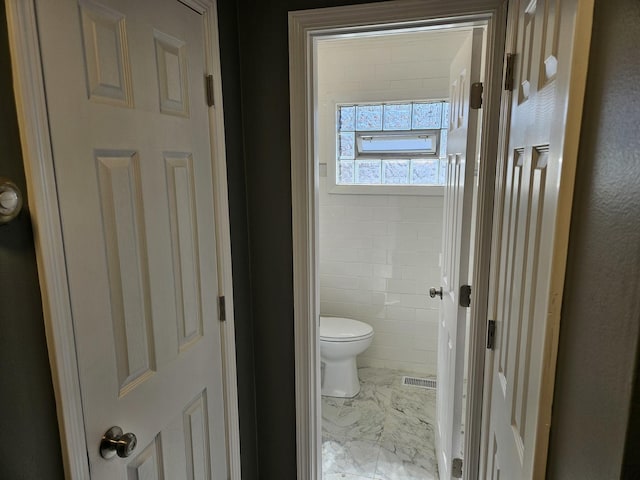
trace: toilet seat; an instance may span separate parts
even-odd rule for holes
[[[328,317],[320,316],[320,340],[326,342],[352,342],[367,339],[373,336],[373,328],[367,324],[354,319],[339,317]]]

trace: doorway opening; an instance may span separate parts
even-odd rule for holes
[[[471,222],[474,198],[479,212],[490,211],[491,206],[499,98],[505,14],[500,2],[479,4],[471,11],[426,2],[415,10],[407,3],[398,8],[383,4],[290,13],[290,43],[294,268],[298,464],[299,478],[323,479],[323,464],[333,456],[338,462],[325,466],[324,479],[336,475],[385,475],[390,468],[401,478],[450,478],[463,452],[479,452],[482,370],[484,328],[466,318],[484,315],[482,293],[473,309],[458,307],[461,284],[470,284],[472,252],[490,253],[491,222],[479,222],[472,249]],[[366,331],[340,338],[343,348],[354,337],[363,344],[360,375],[351,375],[351,389],[342,387],[343,394],[326,391],[334,370],[347,372],[349,363],[332,362],[321,350],[339,333],[326,333],[326,319],[335,324],[354,322],[356,330],[364,325]],[[402,385],[404,376],[441,381],[450,394],[436,401],[434,390]],[[368,472],[342,469],[337,464],[346,458],[348,441],[365,456],[351,463],[367,464]],[[470,84],[485,82],[482,109],[469,110]],[[472,368],[468,372],[469,397],[473,399],[464,413],[462,408],[465,357]],[[419,416],[385,419],[384,405],[389,406],[391,416],[410,409],[401,400],[417,406]],[[408,441],[407,422],[421,425],[426,434]],[[354,434],[360,427],[356,419],[377,420],[361,439]],[[468,62],[452,75],[453,61],[463,49]],[[443,323],[440,305],[450,302],[454,320]],[[443,230],[444,211],[455,214],[458,224]],[[439,331],[452,323],[459,326],[457,335],[441,336]],[[438,358],[438,336],[449,346],[442,362]],[[334,414],[334,425],[324,425],[324,459],[323,454],[323,405],[325,413]],[[398,452],[395,440],[405,442],[406,450],[392,460],[386,452]],[[442,272],[447,261],[464,258],[465,270],[461,275],[460,262]],[[473,277],[488,278],[488,267],[473,270]],[[470,325],[469,354],[465,355],[466,326]],[[469,419],[463,423],[473,434],[462,436],[463,414]],[[460,255],[460,241],[465,236],[468,250]],[[442,249],[443,237],[451,247],[447,253]],[[353,406],[362,400],[366,409],[359,411]],[[429,298],[429,288],[443,295]],[[393,433],[393,422],[406,422],[402,425]],[[401,71],[413,73],[403,78],[397,75]]]
[[[476,204],[481,126],[476,112],[470,112],[464,82],[482,82],[486,22],[469,22],[341,35],[330,35],[317,39],[314,52],[314,83],[317,97],[312,121],[318,140],[315,151],[319,176],[318,201],[315,206],[319,214],[319,322],[322,435],[322,478],[344,475],[378,478],[438,478],[438,465],[448,479],[451,460],[463,458],[463,445],[467,348],[466,338],[471,309],[443,308],[449,296],[458,297],[459,285],[471,284],[473,213]],[[463,184],[459,178],[461,160],[469,176]],[[438,378],[438,388],[415,388],[421,384],[435,384]],[[357,368],[352,376],[347,375],[355,360]],[[429,297],[430,289],[446,294]],[[405,385],[406,376],[418,379]],[[455,145],[447,146],[450,132]],[[364,328],[368,339],[360,338]]]

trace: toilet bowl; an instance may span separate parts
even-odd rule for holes
[[[352,319],[339,317],[328,317],[320,316],[320,355],[323,368],[321,392],[323,396],[350,398],[355,396],[360,392],[360,387],[356,364],[356,356],[364,352],[371,344],[374,333],[371,326],[363,322]]]

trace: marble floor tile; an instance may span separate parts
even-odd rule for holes
[[[359,372],[361,391],[356,397],[349,399],[322,398],[323,434],[323,480],[343,479],[348,480],[368,479],[389,480],[437,479],[437,464],[434,445],[435,403],[435,391],[401,385],[402,376],[409,374],[394,370],[371,368],[360,368]]]
[[[323,475],[334,474],[342,473],[361,476],[367,478],[373,478],[376,468],[380,449],[380,445],[376,442],[356,441],[349,441],[342,443],[334,441],[325,441],[322,448]]]
[[[431,468],[421,463],[414,463],[417,459],[407,457],[403,451],[393,452],[381,447],[375,474],[373,478],[377,480],[438,480],[437,465]]]
[[[321,409],[323,424],[326,420],[328,426],[335,422],[339,415],[340,410],[342,406],[337,406],[331,403],[326,403],[323,398]]]
[[[343,405],[348,407],[353,406],[357,407],[359,405],[363,403],[376,404],[379,409],[383,411],[389,408],[393,391],[394,391],[393,387],[384,385],[378,385],[371,383],[365,382],[361,380],[361,389],[359,393],[355,398],[345,399]]]
[[[381,445],[392,451],[406,447],[415,450],[419,450],[428,451],[432,450],[435,443],[434,438],[434,429],[433,425],[416,418],[407,416],[396,412],[391,412],[385,419],[380,440]]]
[[[433,425],[412,417],[392,413],[386,419],[380,441],[381,449],[376,474],[382,478],[396,478],[391,473],[399,471],[407,471],[406,479],[413,478],[410,472],[425,472],[430,475],[417,478],[429,478],[437,475],[437,464],[434,446],[435,442]]]
[[[323,474],[322,480],[371,480],[372,477],[363,477],[358,475],[354,475],[342,473],[331,473],[329,474]]]
[[[381,435],[385,417],[385,413],[375,401],[363,400],[347,405],[345,404],[338,412],[325,416],[323,412],[323,438],[340,441],[355,440],[360,440],[372,442],[377,442]]]
[[[323,396],[321,397],[322,401],[322,407],[329,406],[340,408],[344,403],[347,399],[345,398],[329,397]]]
[[[391,396],[390,403],[390,407],[393,411],[401,413],[409,417],[413,417],[432,424],[435,423],[435,390],[420,389],[413,387],[408,387],[402,390],[394,390]]]

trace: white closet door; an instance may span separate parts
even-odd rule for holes
[[[515,54],[514,89],[508,104],[503,105],[502,128],[504,149],[498,163],[494,217],[494,244],[489,314],[496,323],[495,350],[488,356],[485,389],[485,413],[481,478],[523,479],[544,478],[549,430],[551,421],[551,404],[569,226],[586,71],[592,2],[579,0],[510,1],[506,51]]]
[[[89,459],[92,479],[226,479],[228,475],[223,403],[221,344],[216,298],[218,292],[211,145],[205,86],[205,50],[206,28],[202,16],[176,0],[37,1],[37,9],[53,150],[62,221]],[[113,425],[136,435],[138,444],[129,457],[101,458],[99,447],[102,435]]]

